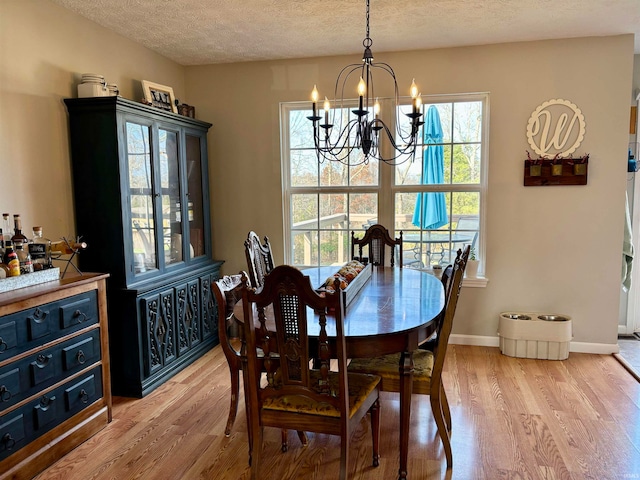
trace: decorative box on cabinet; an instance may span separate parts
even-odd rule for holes
[[[111,397],[107,324],[106,275],[96,274],[84,275],[0,294],[0,479],[30,479],[48,466],[106,426],[111,419]]]
[[[113,394],[142,397],[218,343],[216,312],[210,294],[210,281],[218,278],[221,261],[212,260],[208,178],[207,133],[211,124],[158,109],[118,97],[65,99],[69,115],[71,150],[77,231],[90,246],[79,257],[80,269],[106,271],[111,275],[108,281]]]

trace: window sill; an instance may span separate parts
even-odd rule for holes
[[[487,284],[489,280],[485,277],[480,277],[472,278],[464,277],[462,284],[463,287],[482,288],[486,287]]]

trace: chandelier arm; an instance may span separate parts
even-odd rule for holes
[[[417,145],[412,137],[406,145],[402,146],[397,143],[394,138],[394,134],[384,122],[379,121],[375,123],[381,127],[394,150],[399,153],[391,157],[383,157],[381,153],[377,157],[379,160],[392,165],[399,165],[409,160],[413,161],[415,157],[415,152]],[[402,161],[396,162],[396,160],[401,157],[405,157]],[[379,151],[379,141],[378,143],[378,153]]]

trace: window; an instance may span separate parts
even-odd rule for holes
[[[394,167],[373,161],[366,165],[351,167],[335,162],[318,162],[313,146],[312,123],[306,118],[311,112],[309,103],[282,103],[282,145],[285,241],[285,262],[302,267],[341,264],[350,259],[350,231],[361,235],[370,224],[379,223],[388,226],[393,236],[403,230],[404,246],[403,259],[405,266],[418,268],[449,263],[456,250],[466,244],[471,244],[480,260],[484,257],[483,218],[487,179],[487,156],[488,94],[476,94],[441,97],[425,97],[423,106],[424,122],[415,158]],[[399,117],[409,109],[408,105],[400,107]]]

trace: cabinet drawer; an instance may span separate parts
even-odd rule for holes
[[[97,292],[94,290],[78,295],[17,312],[0,318],[0,361],[85,327],[98,322],[98,313]]]
[[[36,438],[42,435],[102,397],[102,375],[100,367],[96,367],[83,375],[60,386],[45,394],[33,397],[33,399],[18,409],[7,414],[0,416],[0,460],[4,459]]]
[[[17,413],[0,418],[0,459],[10,455],[14,451],[18,449],[25,438],[25,424],[24,415],[21,413]]]
[[[58,345],[37,352],[0,369],[0,411],[55,383],[95,362],[99,361],[101,357],[100,340],[100,329],[94,329],[75,338],[65,341]]]

